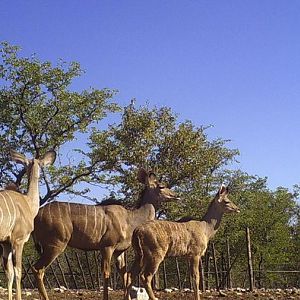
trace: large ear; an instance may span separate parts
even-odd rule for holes
[[[140,183],[145,184],[148,182],[148,176],[149,176],[147,171],[143,168],[140,168],[137,175],[137,178]]]
[[[226,194],[228,193],[228,189],[223,183],[220,188],[218,193],[219,195]]]
[[[16,151],[11,149],[10,152],[11,159],[17,163],[21,164],[25,166],[29,165],[29,161],[23,154],[19,153]]]
[[[41,165],[44,166],[52,165],[54,162],[56,158],[56,152],[52,150],[53,151],[50,151],[46,152],[43,158],[41,159],[40,160]]]
[[[149,184],[152,184],[157,182],[157,178],[155,174],[156,173],[150,172],[149,177]]]

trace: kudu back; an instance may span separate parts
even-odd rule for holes
[[[127,279],[127,287],[125,293],[125,299],[130,300],[130,289],[135,277],[140,274],[147,292],[151,300],[156,300],[151,285],[151,281],[159,266],[165,257],[172,256],[185,256],[190,260],[190,264],[194,293],[194,299],[199,300],[199,266],[200,258],[204,255],[209,241],[215,234],[219,228],[222,217],[224,213],[233,212],[239,212],[238,208],[228,197],[228,188],[221,186],[217,194],[211,202],[205,215],[201,221],[192,220],[184,222],[175,222],[159,220],[150,221],[137,227],[134,231],[132,238],[132,244],[135,254],[135,258]]]
[[[155,174],[140,168],[138,175],[138,181],[144,185],[144,189],[139,200],[139,208],[133,210],[129,210],[120,205],[91,205],[77,204],[66,202],[52,202],[41,208],[35,220],[35,229],[33,233],[34,240],[41,250],[41,255],[38,261],[35,263],[33,268],[37,282],[39,291],[43,299],[49,299],[43,282],[43,278],[45,270],[59,254],[63,252],[67,246],[84,250],[100,250],[102,258],[101,263],[101,269],[104,279],[104,288],[103,299],[108,300],[108,285],[110,274],[111,259],[113,254],[117,257],[117,267],[124,281],[125,275],[125,265],[123,253],[131,244],[131,238],[133,230],[139,225],[147,221],[155,219],[155,208],[159,207],[161,202],[170,201],[177,199],[176,194],[158,181]]]

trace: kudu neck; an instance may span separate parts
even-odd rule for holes
[[[155,219],[156,203],[153,196],[153,195],[146,190],[143,190],[140,195],[140,197],[136,207],[136,211],[138,211],[140,215],[147,218],[148,219]]]
[[[30,205],[31,210],[34,216],[37,215],[39,208],[39,181],[40,171],[38,162],[34,161],[30,173],[28,180],[28,190],[27,195],[29,199]]]
[[[212,238],[214,236],[218,229],[220,225],[222,217],[224,213],[220,208],[218,204],[215,200],[209,205],[209,207],[206,213],[202,219],[202,221],[204,221],[206,225],[206,231],[208,238]]]

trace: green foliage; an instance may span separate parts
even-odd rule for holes
[[[16,149],[23,153],[30,153],[37,158],[50,149],[58,150],[72,143],[78,134],[89,133],[91,124],[98,122],[110,112],[118,110],[118,106],[110,101],[116,92],[108,89],[99,90],[94,89],[77,92],[70,89],[73,80],[83,73],[78,63],[73,62],[69,64],[61,62],[55,67],[49,62],[42,62],[35,55],[29,58],[19,57],[19,48],[3,42],[0,51],[1,55],[0,68],[0,96],[1,100],[0,107],[0,116],[1,122],[0,126],[1,162],[1,184],[7,183],[12,178],[12,174],[17,174],[7,162],[8,153],[11,148]],[[62,165],[50,168],[52,176],[48,181],[45,177],[47,191],[42,200],[46,201],[69,189],[77,182],[92,172],[92,166],[79,157],[79,162],[69,162],[62,157],[59,161]]]
[[[165,181],[182,195],[182,201],[170,206],[166,214],[172,218],[177,218],[182,214],[198,211],[204,198],[220,184],[220,175],[226,165],[233,161],[238,152],[225,147],[226,141],[220,139],[209,141],[203,127],[197,128],[189,121],[179,123],[175,114],[168,107],[150,109],[146,106],[137,108],[131,105],[124,109],[121,122],[110,126],[108,131],[94,130],[89,145],[92,150],[90,157],[92,161],[107,161],[101,167],[99,176],[103,176],[103,169],[107,169],[106,180],[112,184],[120,197],[125,196],[129,202],[134,202],[139,192],[139,187],[136,182],[136,168],[143,167],[152,170],[159,175],[163,175]],[[98,180],[96,173],[94,179]]]
[[[228,149],[226,140],[221,139],[209,140],[206,127],[197,127],[190,121],[179,122],[176,114],[168,107],[154,108],[147,106],[135,107],[133,103],[123,109],[119,121],[106,127],[100,125],[101,120],[120,110],[112,100],[116,92],[108,89],[75,91],[71,89],[73,81],[84,73],[79,64],[74,62],[68,64],[62,61],[54,66],[50,61],[43,62],[34,55],[30,57],[20,57],[20,48],[2,42],[0,66],[0,185],[4,186],[11,180],[21,183],[22,172],[8,162],[9,149],[13,148],[21,152],[37,157],[44,154],[48,149],[54,149],[60,154],[55,166],[49,167],[47,174],[43,172],[41,202],[50,201],[62,194],[90,197],[90,186],[108,186],[112,196],[132,206],[135,202],[141,189],[136,178],[138,168],[143,167],[154,172],[180,194],[181,202],[169,203],[159,212],[162,217],[175,220],[188,215],[200,219],[206,210],[209,203],[222,182],[229,184],[231,192],[230,198],[241,208],[240,215],[225,215],[216,238],[216,247],[219,256],[226,251],[226,240],[229,239],[231,251],[233,255],[235,278],[241,278],[246,266],[246,253],[245,228],[250,227],[254,265],[254,269],[261,272],[278,268],[296,270],[300,268],[299,252],[300,244],[300,227],[299,186],[295,186],[294,194],[281,187],[274,191],[268,190],[266,178],[260,178],[243,172],[230,170],[230,165],[236,158],[239,153],[237,149]],[[29,243],[25,251],[31,256],[33,250],[33,246]],[[269,276],[266,280],[279,280]]]
[[[270,191],[267,187],[266,179],[259,178],[248,175],[239,171],[232,176],[232,193],[230,197],[241,209],[241,213],[234,216],[225,216],[221,227],[216,238],[218,245],[218,251],[221,253],[226,253],[226,239],[229,238],[230,242],[231,252],[233,256],[232,260],[236,258],[235,265],[233,269],[237,275],[247,264],[247,259],[245,229],[249,226],[251,237],[251,245],[254,271],[257,277],[264,275],[265,282],[268,281],[269,286],[279,280],[278,274],[266,273],[266,271],[277,270],[296,270],[295,262],[296,254],[294,237],[297,241],[297,234],[292,234],[294,226],[290,223],[295,217],[295,211],[297,207],[295,196],[286,189],[280,188],[274,191]]]

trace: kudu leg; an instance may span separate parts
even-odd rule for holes
[[[200,256],[197,256],[190,259],[190,269],[192,280],[192,284],[194,292],[194,300],[200,300],[199,289],[199,280],[200,282],[199,268]]]
[[[152,273],[147,273],[149,274],[145,274],[144,281],[144,286],[148,294],[150,300],[155,300],[159,299],[155,297],[151,284],[154,274]]]
[[[8,293],[8,300],[12,300],[12,289],[14,277],[14,273],[12,257],[12,250],[11,245],[10,245],[4,244],[6,245],[2,245],[3,249],[3,255],[2,257],[3,267],[5,271],[7,279]]]
[[[33,272],[41,298],[41,299],[45,300],[49,300],[46,289],[44,283],[44,277],[46,268],[65,250],[66,246],[64,243],[63,245],[59,246],[47,246],[43,247],[43,251],[39,259],[34,265],[32,268]]]
[[[22,256],[24,244],[24,241],[20,242],[22,243],[16,243],[16,245],[14,245],[15,253],[14,257],[13,258],[14,271],[16,280],[16,298],[17,300],[21,300],[21,287],[22,269]]]
[[[142,281],[144,281],[144,286],[149,296],[150,300],[156,300],[159,299],[155,297],[151,284],[154,275],[157,271],[161,262],[162,262],[163,258],[158,256],[160,255],[152,253],[152,256],[146,257],[143,258],[143,262],[144,268],[143,276],[141,276]]]
[[[127,280],[126,264],[125,257],[125,253],[123,252],[115,252],[116,260],[116,268],[122,280],[123,287],[125,287]]]
[[[132,265],[131,268],[127,274],[127,277],[125,282],[124,295],[124,300],[131,300],[130,293],[130,291],[134,281],[140,273],[141,272],[140,263],[140,259],[135,259],[135,260]]]
[[[109,299],[108,294],[108,289],[110,276],[111,270],[111,260],[113,253],[114,250],[110,247],[107,247],[101,250],[102,257],[101,264],[101,271],[103,275],[103,289],[104,287],[103,296],[103,300],[107,300]]]

